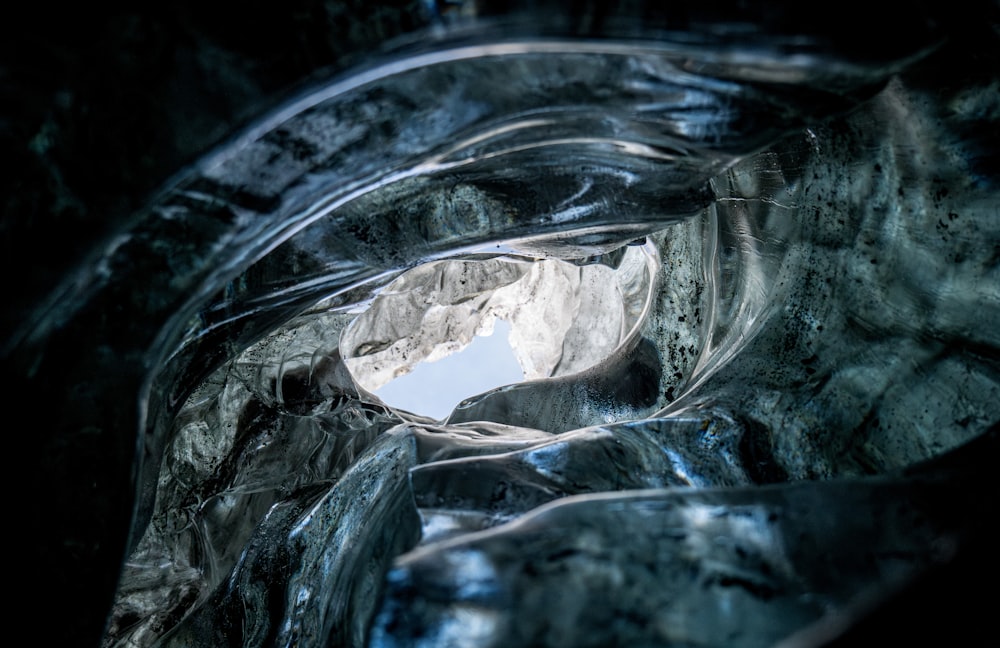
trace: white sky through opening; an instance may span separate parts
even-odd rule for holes
[[[374,392],[382,401],[391,406],[436,419],[445,419],[456,405],[465,399],[497,387],[522,381],[524,374],[509,343],[510,324],[499,318],[495,323],[493,334],[488,336],[475,336],[470,344],[465,349],[434,362],[419,362],[411,372],[393,380]]]

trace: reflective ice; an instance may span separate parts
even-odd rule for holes
[[[205,266],[197,296],[166,325],[150,398],[134,538],[106,637],[106,646],[447,646],[768,646],[895,591],[902,583],[952,555],[997,500],[984,457],[996,456],[1000,397],[1000,220],[994,147],[985,139],[1000,115],[996,71],[974,68],[950,85],[932,73],[952,63],[927,42],[887,60],[856,60],[839,51],[792,58],[753,46],[717,54],[695,43],[529,42],[439,52],[419,66],[399,65],[317,93],[276,124],[184,177],[146,217],[197,221],[226,204],[228,221],[241,223]],[[390,378],[468,344],[500,319],[511,323],[511,345],[527,380],[471,396],[444,417],[382,403],[374,393]],[[298,158],[283,147],[291,140],[312,144]]]

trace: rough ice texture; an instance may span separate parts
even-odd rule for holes
[[[992,448],[1000,398],[992,322],[1000,297],[995,240],[1000,238],[987,183],[974,175],[955,130],[939,127],[941,107],[896,77],[858,112],[795,133],[711,178],[712,200],[701,211],[629,245],[624,241],[576,262],[492,253],[422,264],[381,286],[369,301],[326,300],[279,328],[216,372],[177,417],[152,524],[135,556],[158,556],[159,563],[129,563],[114,618],[143,617],[139,626],[113,625],[108,644],[164,638],[169,646],[220,642],[412,645],[769,645],[837,614],[849,614],[858,597],[878,597],[947,557],[971,523],[947,516],[899,471],[984,437]],[[421,360],[432,360],[467,344],[499,317],[512,322],[512,343],[529,381],[471,398],[440,423],[382,408],[370,392]],[[417,445],[401,465],[382,449],[386,433]],[[369,553],[328,554],[349,538]],[[350,583],[357,570],[369,570],[360,594]],[[185,528],[163,526],[183,512]],[[163,621],[187,615],[175,629]]]

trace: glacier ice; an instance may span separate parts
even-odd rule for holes
[[[991,472],[1000,431],[1000,241],[995,133],[1000,111],[996,37],[973,54],[931,30],[873,53],[862,40],[835,47],[821,38],[723,28],[696,30],[685,35],[658,30],[653,38],[554,38],[450,33],[322,83],[266,115],[174,179],[25,331],[23,348],[82,330],[93,342],[81,356],[32,354],[30,375],[61,376],[88,405],[59,414],[102,421],[83,430],[135,429],[132,526],[103,640],[104,646],[351,646],[816,645],[978,543],[998,504]],[[524,379],[471,395],[441,417],[383,402],[376,393],[388,380],[469,345],[504,320]],[[135,383],[135,415],[107,405],[119,387]]]

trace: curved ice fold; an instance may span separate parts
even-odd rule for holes
[[[450,49],[368,70],[314,94],[171,187],[144,217],[117,267],[154,272],[161,232],[198,232],[168,285],[141,283],[146,319],[118,321],[144,345],[134,536],[105,639],[106,644],[455,645],[768,645],[853,607],[859,597],[875,600],[961,549],[998,507],[989,479],[1000,412],[1000,287],[995,173],[996,69],[960,58],[961,48],[929,56],[934,39],[875,60],[838,53],[787,58],[751,38],[716,56],[704,43],[532,40]],[[368,392],[401,371],[466,344],[497,318],[516,326],[515,349],[530,380],[470,397],[441,421],[387,407]],[[100,333],[128,275],[124,270],[85,314]],[[942,456],[949,467],[934,477],[909,467]],[[957,66],[978,77],[950,81]]]
[[[772,646],[817,623],[828,623],[834,632],[799,636],[791,645],[812,645],[833,639],[836,629],[864,615],[872,601],[907,583],[928,568],[950,559],[959,541],[974,529],[959,511],[974,513],[982,504],[962,497],[964,489],[986,487],[989,477],[982,469],[962,475],[967,453],[996,451],[997,431],[982,440],[920,470],[853,481],[804,482],[746,488],[641,490],[570,497],[538,508],[503,526],[431,542],[399,557],[387,578],[388,590],[372,628],[371,643],[376,646],[459,645],[473,637],[482,646],[534,645],[561,646]],[[991,506],[998,504],[996,494],[987,498]]]

